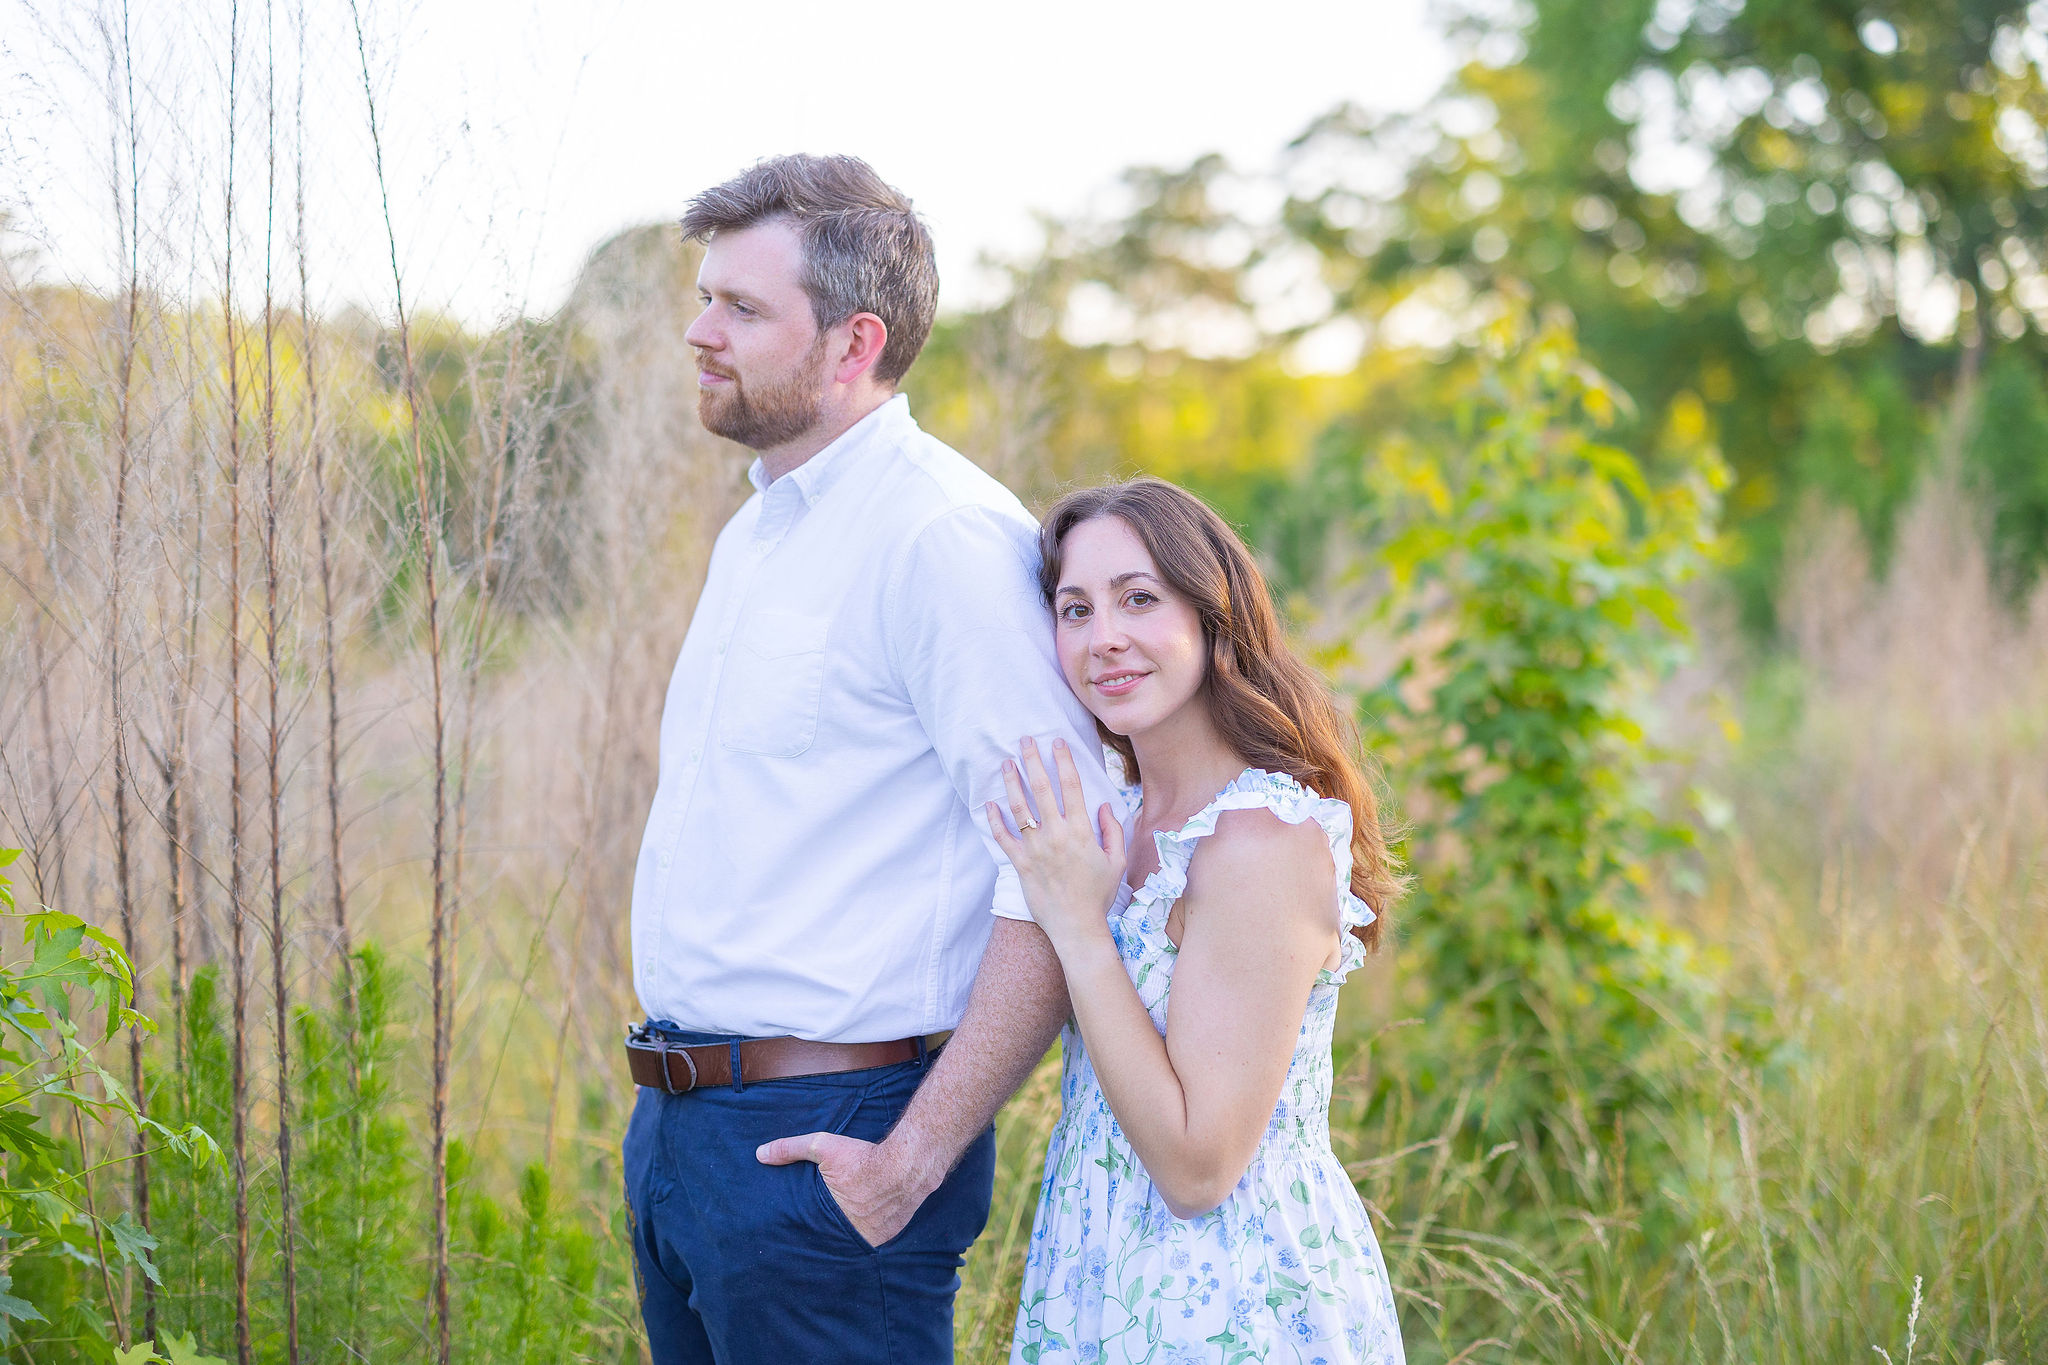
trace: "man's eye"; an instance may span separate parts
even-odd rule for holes
[[[755,310],[743,303],[735,302],[732,306],[734,312],[742,316],[752,316]]]

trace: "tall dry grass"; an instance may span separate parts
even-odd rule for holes
[[[110,176],[126,212],[144,198],[184,215],[123,236],[123,290],[111,297],[45,277],[14,238],[0,258],[0,843],[25,847],[28,897],[122,926],[139,969],[140,1003],[167,1026],[135,1055],[133,1080],[183,1113],[197,1105],[184,1018],[194,976],[218,974],[234,1073],[221,1117],[240,1209],[230,1228],[236,1356],[299,1355],[302,1233],[294,1218],[295,1072],[356,1064],[353,947],[382,942],[406,987],[428,983],[427,1008],[392,1011],[437,1046],[403,1047],[398,1104],[427,1110],[434,1144],[410,1157],[440,1177],[462,1146],[470,1188],[508,1194],[527,1160],[554,1172],[542,1213],[602,1228],[614,1213],[608,1162],[629,1090],[616,1074],[615,1025],[631,1008],[625,913],[640,822],[653,787],[660,702],[714,531],[741,499],[745,458],[696,427],[685,345],[694,264],[670,231],[632,233],[599,249],[560,312],[476,332],[409,312],[392,323],[316,305],[321,266],[304,222],[304,13],[270,6],[229,15],[211,96],[226,109],[222,147],[180,147],[161,88],[132,92],[133,48],[114,7],[54,36],[109,82]],[[161,1297],[136,1279],[94,1292],[123,1332],[174,1330],[217,1284],[171,1284]],[[447,1355],[450,1313],[477,1266],[452,1265],[446,1192],[417,1279],[439,1317],[429,1355]],[[94,1192],[189,1226],[200,1208],[187,1188],[151,1200],[146,1166],[129,1152],[119,1193],[102,1177]],[[299,1019],[338,997],[337,1057],[299,1055]],[[216,244],[197,293],[183,251],[192,240]],[[364,38],[362,99],[374,94],[378,58]],[[165,165],[205,168],[197,183],[165,184]],[[334,1340],[306,1340],[305,1354],[331,1359]]]

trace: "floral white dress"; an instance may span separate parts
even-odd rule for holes
[[[1186,1365],[1251,1361],[1305,1365],[1401,1365],[1404,1358],[1387,1270],[1362,1202],[1330,1147],[1331,1039],[1339,984],[1363,959],[1363,946],[1347,932],[1341,964],[1318,974],[1278,1103],[1248,1171],[1219,1208],[1191,1220],[1176,1219],[1137,1159],[1103,1094],[1081,1039],[1071,1024],[1063,1036],[1062,1114],[1050,1137],[1012,1348],[1012,1365],[1064,1363]],[[1352,812],[1341,800],[1320,797],[1290,776],[1247,769],[1177,832],[1155,835],[1161,866],[1134,894],[1125,886],[1109,916],[1114,941],[1143,1002],[1163,1035],[1176,950],[1164,927],[1171,907],[1184,891],[1193,850],[1225,811],[1265,807],[1292,824],[1315,819],[1330,841],[1345,926],[1368,924],[1374,913],[1350,893]]]

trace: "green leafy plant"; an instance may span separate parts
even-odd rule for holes
[[[1435,1006],[1420,1084],[1431,1089],[1430,1064],[1485,1065],[1494,1075],[1487,1105],[1468,1119],[1496,1138],[1514,1136],[1569,1094],[1590,1097],[1596,1115],[1609,1115],[1643,1096],[1642,1068],[1667,1035],[1652,999],[1681,1005],[1698,988],[1684,940],[1642,912],[1655,860],[1687,844],[1690,830],[1658,814],[1640,709],[1645,683],[1672,662],[1687,633],[1679,587],[1709,560],[1723,471],[1710,446],[1695,440],[1683,462],[1653,480],[1630,453],[1601,439],[1627,401],[1581,359],[1569,325],[1511,310],[1489,329],[1444,415],[1383,441],[1367,469],[1381,522],[1376,554],[1389,582],[1377,618],[1411,649],[1366,708],[1385,731],[1415,825],[1416,894],[1403,913]]]
[[[12,1346],[22,1324],[44,1323],[43,1333],[112,1351],[122,1363],[162,1359],[147,1342],[126,1349],[114,1276],[129,1269],[161,1284],[153,1254],[158,1241],[125,1210],[109,1217],[97,1207],[94,1172],[127,1156],[97,1157],[88,1133],[132,1134],[201,1166],[219,1158],[212,1138],[195,1124],[174,1128],[150,1118],[95,1054],[124,1029],[154,1030],[150,1020],[133,1010],[133,967],[112,936],[74,915],[50,909],[20,912],[9,879],[0,872],[0,914],[19,925],[26,956],[0,963],[0,1346]],[[189,1342],[165,1342],[175,1365],[199,1360]],[[104,1026],[88,1025],[73,996],[87,997]],[[20,850],[0,849],[0,869],[14,862]]]

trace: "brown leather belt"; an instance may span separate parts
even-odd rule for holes
[[[787,1037],[746,1040],[736,1044],[741,1084],[859,1070],[916,1060],[936,1050],[951,1036],[950,1031],[886,1042],[856,1043],[820,1042]],[[686,1046],[668,1041],[663,1033],[636,1024],[627,1028],[625,1041],[629,1068],[634,1084],[678,1095],[697,1088],[733,1085],[734,1044],[726,1043]]]

